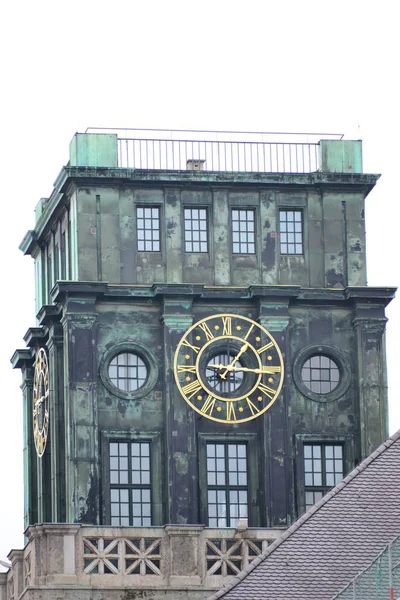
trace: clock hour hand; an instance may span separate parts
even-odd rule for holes
[[[229,365],[226,365],[225,370],[220,376],[223,379],[227,378],[226,377],[227,373],[233,370],[233,367],[240,357],[247,349],[249,347],[249,343],[245,343]]]

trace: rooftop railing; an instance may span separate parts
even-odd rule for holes
[[[113,133],[118,135],[118,166],[124,168],[159,170],[184,170],[226,172],[293,173],[310,173],[319,169],[319,139],[343,139],[341,134],[284,133],[211,131],[119,129],[88,128],[85,133]]]
[[[400,598],[400,536],[394,539],[365,570],[360,573],[339,593],[334,596],[331,600],[396,600]]]

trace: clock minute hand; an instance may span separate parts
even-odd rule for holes
[[[249,345],[247,344],[249,343],[245,343],[242,347],[238,353],[229,365],[226,365],[224,373],[221,373],[220,376],[222,379],[226,379],[226,377],[227,373],[233,370],[234,370],[234,366],[237,361],[240,357],[247,349]]]
[[[261,368],[257,368],[251,369],[253,368],[239,367],[233,366],[230,370],[236,371],[240,371],[251,372],[258,374],[274,374],[276,371],[272,368],[265,367]]]

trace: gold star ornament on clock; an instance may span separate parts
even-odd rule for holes
[[[264,327],[247,317],[231,314],[218,314],[204,318],[188,329],[179,342],[175,355],[174,372],[177,385],[182,396],[193,409],[206,418],[223,423],[241,423],[258,417],[269,409],[279,396],[283,384],[284,366],[281,352],[274,338]]]

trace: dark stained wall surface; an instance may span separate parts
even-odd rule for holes
[[[362,192],[346,193],[309,189],[286,191],[256,187],[228,186],[222,189],[204,185],[195,189],[188,189],[183,186],[140,189],[131,188],[103,187],[78,188],[72,198],[77,215],[78,277],[83,281],[103,280],[112,283],[204,283],[218,285],[291,284],[314,287],[333,287],[349,285],[366,285],[365,261],[364,196]],[[137,206],[159,207],[161,219],[161,252],[143,252],[137,250]],[[236,209],[249,209],[255,211],[256,254],[233,254],[232,249],[232,221],[231,212]],[[184,208],[207,209],[208,252],[184,252]],[[303,223],[303,252],[298,255],[280,253],[279,209],[301,211]]]
[[[385,309],[395,290],[366,287],[364,201],[377,176],[360,174],[275,174],[159,172],[148,173],[124,169],[75,167],[62,170],[57,190],[44,206],[35,230],[28,233],[22,245],[25,252],[34,256],[37,268],[38,325],[24,337],[31,351],[45,345],[57,387],[52,389],[51,443],[46,451],[47,470],[38,465],[30,435],[26,435],[26,524],[41,520],[110,524],[109,446],[113,439],[145,440],[151,442],[153,524],[207,522],[205,447],[207,441],[236,441],[248,444],[249,526],[287,526],[304,508],[304,442],[343,443],[346,472],[387,438],[386,380],[384,343]],[[278,399],[264,415],[244,423],[216,423],[193,411],[180,395],[173,374],[173,360],[179,341],[190,326],[204,317],[227,312],[252,318],[270,331],[283,353],[286,379]],[[126,394],[114,388],[109,376],[109,363],[119,352],[134,351],[145,359],[149,375],[139,394]],[[312,355],[331,356],[340,370],[340,385],[326,397],[309,392],[303,382],[302,367]],[[187,209],[204,209],[207,214],[207,252],[185,252],[184,216]],[[255,253],[233,254],[232,210],[254,211]],[[155,252],[138,250],[138,208],[160,209],[160,248]],[[281,251],[280,211],[301,211],[302,249],[296,255]],[[27,432],[30,426],[29,406],[34,352],[16,352],[13,365],[23,368]]]

